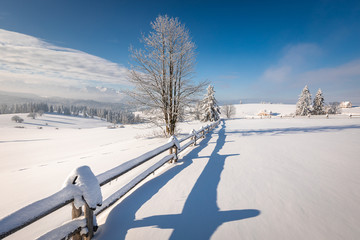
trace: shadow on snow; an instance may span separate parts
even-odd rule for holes
[[[218,133],[218,137],[215,148],[209,157],[199,156],[200,151],[207,146],[212,136],[208,136],[199,145],[183,158],[183,164],[175,166],[159,176],[146,183],[125,199],[111,211],[104,226],[100,227],[99,237],[103,239],[110,239],[110,237],[118,239],[125,239],[128,230],[141,227],[152,226],[164,229],[174,229],[169,239],[177,240],[184,239],[209,239],[220,225],[226,222],[235,221],[258,216],[261,211],[254,209],[220,211],[217,205],[217,189],[226,158],[238,154],[228,155],[220,155],[219,152],[224,145],[226,136],[225,131],[226,126],[223,120],[222,126]],[[192,164],[193,159],[198,158],[209,158],[208,162],[191,191],[180,214],[156,215],[142,219],[136,219],[135,215],[138,210],[145,203],[154,195],[176,175]],[[216,133],[211,132],[211,135]]]
[[[299,128],[279,128],[271,129],[249,130],[239,130],[228,132],[230,134],[242,134],[242,136],[246,136],[259,135],[265,134],[278,135],[283,134],[304,133],[312,133],[323,132],[340,131],[350,129],[359,129],[360,125],[344,125],[342,126],[323,126]]]
[[[0,141],[0,143],[20,143],[31,142],[42,141],[46,141],[51,139],[29,139],[27,140],[14,140],[4,141]]]

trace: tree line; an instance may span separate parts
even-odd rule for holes
[[[91,118],[98,117],[111,123],[118,124],[129,124],[138,123],[142,122],[139,115],[135,115],[135,114],[129,111],[115,110],[103,108],[97,108],[86,106],[79,106],[71,105],[67,106],[63,105],[53,105],[45,103],[24,103],[22,104],[14,104],[10,105],[2,104],[0,107],[0,114],[29,113],[29,117],[35,118],[37,115],[41,115],[44,113],[51,113],[69,116],[79,116],[87,118]]]
[[[335,114],[340,113],[341,111],[339,104],[340,103],[335,102],[328,105],[325,104],[325,102],[323,94],[320,88],[319,90],[318,90],[313,100],[314,101],[312,101],[310,92],[307,85],[306,85],[302,91],[299,97],[298,101],[296,105],[296,110],[295,114],[301,116],[314,115]]]

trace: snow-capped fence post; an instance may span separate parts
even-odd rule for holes
[[[168,143],[172,142],[173,144],[173,148],[172,146],[169,150],[171,155],[172,154],[174,153],[174,158],[169,162],[171,163],[173,159],[175,163],[176,161],[177,163],[178,156],[177,158],[178,152],[179,149],[180,151],[180,144],[178,140],[175,135],[174,135],[169,138]]]
[[[195,130],[193,128],[190,132],[190,136],[191,135],[193,136],[191,138],[194,143],[192,144],[195,146],[196,146],[197,134]]]
[[[94,214],[93,212],[97,206],[102,206],[102,196],[101,192],[100,185],[96,177],[88,166],[81,166],[74,170],[68,177],[64,184],[64,187],[74,188],[73,189],[74,200],[72,204],[72,219],[79,218],[82,214],[82,206],[84,206],[84,215],[86,222],[86,227],[81,229],[81,231],[74,234],[72,239],[81,240],[83,236],[85,240],[90,240],[93,236],[94,232],[97,228],[97,226],[94,226]]]

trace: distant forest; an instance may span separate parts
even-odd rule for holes
[[[138,115],[136,115],[129,111],[119,110],[114,110],[103,108],[99,108],[84,106],[69,105],[67,106],[56,104],[55,105],[44,103],[23,103],[21,104],[9,104],[11,105],[4,104],[0,105],[0,114],[28,113],[33,113],[41,115],[44,113],[53,113],[62,115],[73,116],[79,116],[83,117],[90,118],[98,117],[107,121],[108,122],[116,124],[130,124],[143,122]]]

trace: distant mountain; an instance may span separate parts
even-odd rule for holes
[[[122,110],[127,109],[129,110],[133,107],[130,107],[126,98],[127,97],[121,97],[122,100],[118,102],[114,102],[113,97],[110,102],[102,101],[90,100],[78,99],[74,99],[55,97],[41,97],[37,95],[33,94],[25,93],[19,93],[0,91],[0,105],[5,104],[9,105],[13,104],[30,103],[30,102],[37,103],[46,103],[54,105],[63,105],[67,106],[71,105],[78,106],[87,106],[97,108],[110,108],[113,110]],[[121,94],[119,92],[113,89],[101,88],[87,88],[82,90],[90,92],[93,91],[101,92],[109,98],[111,98],[110,94],[115,95]],[[107,98],[103,98],[104,100]]]
[[[232,104],[236,104],[243,103],[241,104],[256,103],[274,103],[291,104],[295,104],[297,100],[296,99],[292,99],[270,98],[243,98],[241,99],[223,100],[220,99],[219,102],[220,105]]]
[[[13,104],[31,102],[36,102],[41,100],[42,98],[34,94],[24,93],[20,93],[8,92],[0,91],[0,104]]]
[[[120,91],[117,90],[112,88],[100,87],[102,86],[92,87],[88,86],[81,89],[82,92],[91,93],[103,93],[105,95],[114,95],[121,96],[121,95]]]

